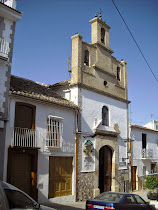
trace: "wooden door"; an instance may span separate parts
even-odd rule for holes
[[[101,148],[99,152],[99,186],[100,192],[110,191],[111,189],[111,181],[112,165],[112,150],[107,146],[105,146]]]
[[[17,187],[22,190],[28,194],[36,200],[38,199],[37,182],[37,163],[38,151],[36,150],[31,150],[22,148],[9,148],[8,153],[8,165],[7,178],[7,182]]]
[[[15,186],[22,190],[28,194],[30,195],[31,193],[31,156],[28,155],[24,153],[25,154],[17,154],[13,153],[15,154],[12,157],[12,161],[11,178],[10,183]]]
[[[132,190],[136,190],[136,174],[137,166],[131,166],[131,171],[132,185]]]
[[[56,197],[71,195],[72,193],[72,157],[50,157],[49,160],[49,198]]]
[[[17,102],[16,104],[15,115],[15,120],[14,127],[26,128],[30,129],[34,129],[35,127],[35,107],[29,104]]]

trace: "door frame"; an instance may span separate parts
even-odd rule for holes
[[[111,180],[112,168],[112,151],[110,147],[106,145],[102,147],[99,151],[99,185],[100,193],[107,191],[111,191],[111,184],[112,178]],[[100,160],[103,164],[102,165],[100,164]],[[102,177],[102,181],[101,179]]]
[[[38,153],[38,149],[32,149],[21,147],[22,148],[16,147],[9,147],[8,150],[8,156],[7,173],[7,182],[11,184],[13,184],[11,180],[12,173],[13,163],[13,159],[16,154],[24,154],[29,155],[31,156],[31,160],[30,165],[31,163],[30,181],[30,186],[31,190],[30,195],[32,197],[37,201],[38,201],[38,197],[37,180],[37,171]]]
[[[112,177],[111,186],[111,191],[116,192],[120,191],[119,190],[118,183],[117,184],[118,176],[118,146],[117,137],[115,136],[98,136],[100,135],[96,136],[96,140],[95,157],[95,164],[94,181],[94,185],[93,196],[95,197],[100,194],[100,191],[98,187],[99,185],[99,149],[100,151],[101,147],[106,146],[110,147],[110,148],[112,151],[112,168],[111,179]]]
[[[73,160],[74,162],[73,157],[74,156],[49,156],[49,180],[48,186],[49,186],[48,194],[48,198],[60,198],[64,196],[68,196],[73,195]],[[53,192],[50,191],[51,184],[54,184],[49,182],[52,182],[52,178],[54,177],[55,179],[55,176],[54,176],[50,177],[50,175],[52,172],[50,170],[54,169],[52,168],[51,168],[53,163],[52,164],[50,160],[52,160],[52,163],[53,161],[53,157],[55,162],[55,158],[65,159],[68,158],[72,160],[70,162],[72,163],[71,166],[71,194],[67,194],[67,193],[66,191],[66,195],[55,196],[51,195],[56,192],[51,191]],[[60,161],[59,170],[58,172],[61,177],[59,177],[58,181],[60,181],[59,187],[61,187],[61,180],[62,176],[61,169],[62,171],[61,167],[62,165]],[[61,190],[60,192],[61,189],[58,190],[60,191],[59,194],[62,194]]]
[[[138,183],[137,178],[137,166],[131,166],[131,177],[132,185],[132,189],[133,191],[138,189],[138,185],[137,187]]]

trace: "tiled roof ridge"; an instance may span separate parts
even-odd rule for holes
[[[134,124],[131,124],[131,127],[133,127],[141,129],[153,131],[158,132],[158,130],[157,130],[143,126],[138,125]]]
[[[33,98],[39,99],[41,100],[53,102],[64,105],[69,106],[75,108],[77,108],[77,104],[76,106],[72,101],[66,99],[58,94],[49,87],[49,85],[37,82],[17,76],[11,75],[10,88],[11,93],[19,95],[27,96]]]
[[[61,81],[57,83],[51,84],[50,87],[60,86],[67,85],[70,81],[72,79],[67,79],[62,81]]]

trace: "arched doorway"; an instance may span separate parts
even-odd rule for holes
[[[103,146],[99,151],[99,185],[100,193],[107,191],[111,191],[112,171],[112,150],[107,146]]]

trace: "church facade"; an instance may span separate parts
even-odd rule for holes
[[[103,22],[101,17],[96,17],[90,21],[91,25],[91,43],[88,43],[82,40],[82,36],[78,33],[72,36],[72,56],[70,73],[71,71],[71,79],[64,82],[53,85],[52,88],[64,96],[69,100],[73,101],[80,109],[77,120],[78,126],[78,130],[76,134],[77,142],[77,195],[77,199],[82,200],[95,196],[104,191],[121,191],[128,190],[130,185],[129,168],[129,147],[128,124],[128,102],[126,60],[118,61],[115,57],[111,56],[113,52],[110,48],[109,39],[109,31],[110,27],[104,22]]]

